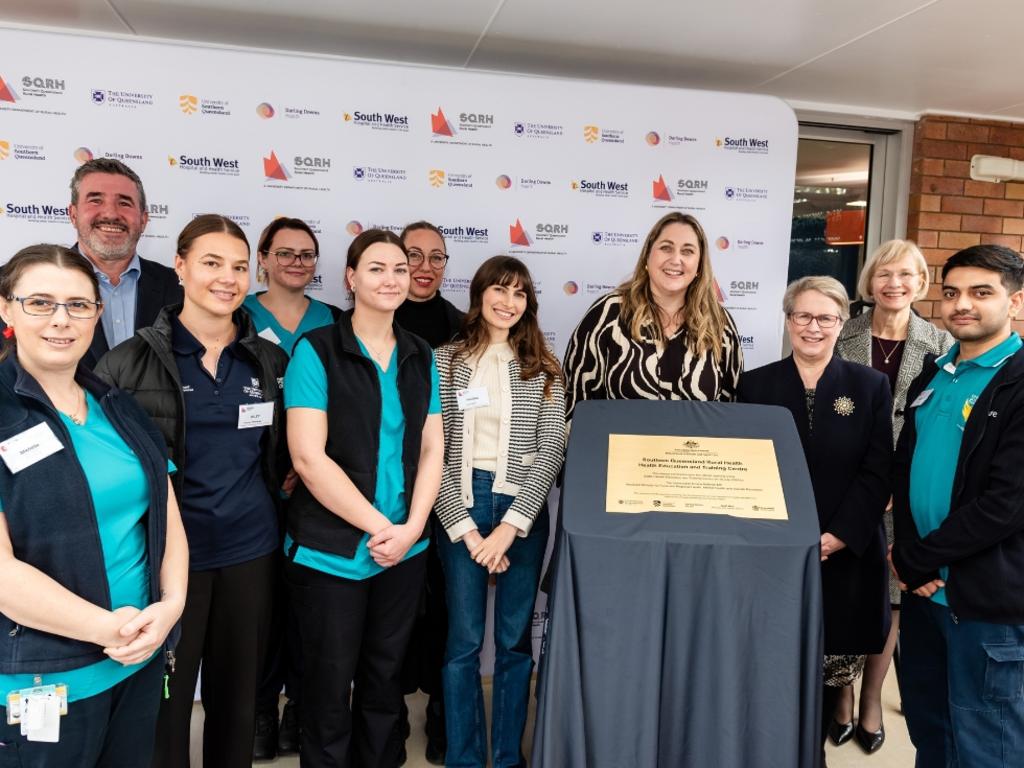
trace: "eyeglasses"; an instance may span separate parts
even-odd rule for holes
[[[20,302],[25,314],[32,316],[51,316],[55,315],[59,307],[64,307],[69,317],[75,319],[90,319],[96,316],[102,303],[82,299],[65,302],[59,302],[38,297],[19,297],[11,295],[8,300]]]
[[[289,249],[280,249],[273,251],[267,251],[263,253],[272,254],[280,266],[292,266],[298,259],[302,266],[309,267],[315,266],[318,260],[319,256],[318,252],[312,250],[296,252]]]
[[[423,263],[425,258],[429,258],[429,262],[431,269],[440,270],[444,268],[449,258],[448,255],[440,251],[433,251],[426,255],[419,249],[413,248],[408,250],[408,262],[411,267],[418,267]]]
[[[817,322],[818,326],[823,329],[827,329],[835,327],[840,320],[840,316],[828,314],[816,315],[806,312],[790,312],[787,317],[794,323],[799,326],[809,326],[812,320]]]

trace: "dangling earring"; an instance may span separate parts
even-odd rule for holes
[[[267,271],[264,266],[260,265],[257,270],[257,280],[259,283],[263,283],[267,282]]]
[[[13,327],[9,325],[7,325],[2,332],[3,338],[9,340],[13,338],[15,334],[15,331]]]

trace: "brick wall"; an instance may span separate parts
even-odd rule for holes
[[[1024,231],[1024,183],[993,183],[970,180],[970,158],[977,153],[1024,160],[1024,124],[929,115],[919,121],[915,130],[907,232],[907,237],[917,242],[932,270],[932,286],[926,299],[915,306],[924,317],[938,317],[939,270],[946,259],[961,248],[977,244],[1002,244],[1021,252]],[[1024,332],[1024,319],[1014,323],[1015,331]]]

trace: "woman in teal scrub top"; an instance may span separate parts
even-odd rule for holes
[[[333,323],[340,311],[338,308],[307,296],[306,292],[316,276],[316,267],[320,256],[318,239],[308,224],[297,218],[279,217],[269,224],[260,236],[257,254],[258,262],[257,281],[267,286],[267,290],[248,295],[242,306],[250,314],[259,335],[277,344],[290,355],[299,339],[305,332]]]
[[[150,764],[165,669],[174,665],[169,637],[184,608],[189,553],[178,508],[168,478],[167,450],[156,426],[130,396],[103,383],[79,362],[89,347],[102,310],[96,275],[86,258],[59,246],[41,245],[23,249],[0,271],[0,314],[6,327],[0,365],[0,601],[0,705],[22,716],[22,725],[0,720],[0,766],[134,766]],[[54,709],[62,695],[68,703],[66,716]]]

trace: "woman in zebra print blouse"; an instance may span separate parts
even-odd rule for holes
[[[695,217],[673,211],[660,219],[649,232],[632,277],[591,306],[573,333],[566,355],[564,368],[567,382],[567,416],[571,420],[576,402],[589,399],[648,399],[733,400],[743,363],[739,336],[731,316],[720,304],[711,267],[706,235]]]

